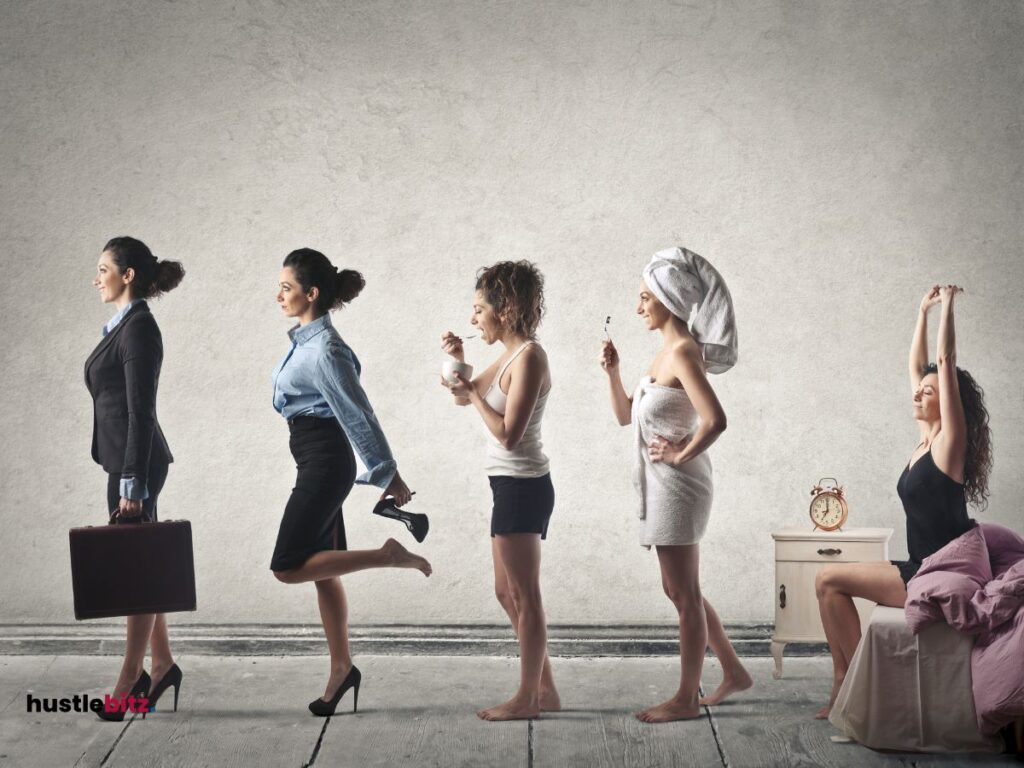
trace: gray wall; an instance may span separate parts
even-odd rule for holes
[[[597,356],[607,313],[631,385],[659,345],[632,314],[640,270],[652,251],[679,242],[708,257],[730,282],[740,322],[741,363],[713,383],[729,416],[729,430],[713,448],[717,500],[701,553],[704,590],[727,620],[771,618],[772,529],[805,525],[809,488],[822,474],[837,475],[848,488],[852,526],[893,526],[893,556],[905,554],[903,518],[894,483],[917,439],[904,365],[917,304],[927,284],[954,281],[967,287],[957,315],[961,362],[986,386],[997,459],[986,519],[1021,526],[1022,472],[1022,110],[1024,5],[1004,2],[549,3],[405,2],[9,2],[0,7],[0,125],[3,327],[0,378],[3,621],[71,621],[67,528],[104,520],[104,474],[89,458],[91,412],[81,367],[110,314],[89,285],[100,248],[107,237],[130,232],[189,269],[184,285],[153,305],[166,345],[158,412],[176,458],[160,505],[163,518],[190,518],[194,527],[201,611],[179,621],[316,621],[313,588],[280,586],[267,570],[277,525],[293,479],[285,424],[271,408],[270,371],[287,348],[286,325],[273,301],[280,260],[290,249],[308,244],[366,275],[368,289],[334,321],[364,362],[364,384],[433,530],[422,551],[435,562],[435,577],[381,570],[348,578],[355,623],[502,621],[491,593],[488,486],[482,472],[483,428],[472,411],[454,409],[437,382],[440,332],[467,328],[475,267],[503,258],[535,259],[547,277],[549,314],[541,329],[556,381],[544,427],[558,498],[542,569],[550,622],[670,621],[653,554],[637,546],[629,464],[631,433],[614,425]],[[368,514],[376,494],[357,487],[345,511],[352,546],[372,546],[404,530]],[[483,365],[498,351],[470,345],[470,361]]]

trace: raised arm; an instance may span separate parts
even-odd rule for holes
[[[937,359],[941,428],[932,448],[933,458],[940,469],[955,479],[962,479],[967,441],[966,419],[959,390],[956,368],[956,352],[954,318],[954,298],[960,288],[951,285],[942,287],[940,291],[941,302],[940,319],[937,342]]]
[[[631,420],[632,397],[628,396],[622,383],[619,367],[619,357],[612,340],[608,339],[603,342],[601,354],[599,360],[601,366],[608,376],[612,409],[618,423],[622,426],[630,425]]]
[[[450,331],[446,331],[442,336],[442,350],[459,362],[465,362],[463,340]],[[479,383],[483,381],[489,381],[489,374],[493,375],[493,371],[497,370],[498,363],[496,361],[483,372],[479,374],[471,381],[471,386],[475,389],[479,389]],[[453,398],[456,405],[461,406],[466,406],[470,404],[470,399],[466,396],[461,396],[453,393]],[[448,386],[442,376],[441,385]]]
[[[920,304],[909,356],[908,369],[912,391],[916,391],[926,368],[928,364],[927,315],[929,309],[940,300],[938,285],[934,285],[927,292]]]

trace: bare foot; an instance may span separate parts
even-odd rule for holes
[[[489,721],[500,721],[526,719],[533,719],[539,716],[540,710],[536,702],[531,703],[529,700],[514,698],[498,706],[478,711],[477,716],[482,719]]]
[[[561,706],[560,697],[556,689],[542,689],[539,694],[539,707],[540,711],[553,712],[561,711]]]
[[[842,686],[845,678],[845,674],[842,676],[834,676],[833,684],[828,704],[820,709],[815,715],[815,719],[827,719],[834,704],[837,697],[838,693]]]
[[[658,705],[636,713],[637,719],[649,723],[656,723],[697,718],[702,715],[699,705],[695,703],[688,703],[674,697]]]
[[[752,687],[754,681],[744,668],[740,668],[739,672],[724,677],[721,683],[711,695],[703,697],[699,700],[699,704],[703,706],[713,706],[718,704],[732,694],[746,690]]]
[[[426,576],[430,576],[432,572],[432,568],[429,562],[424,558],[410,552],[401,544],[392,538],[388,538],[381,548],[388,557],[391,564],[397,567],[404,568],[414,568],[419,570]]]

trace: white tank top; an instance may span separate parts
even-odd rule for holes
[[[505,449],[484,424],[484,428],[487,437],[486,470],[488,476],[506,476],[530,478],[543,476],[549,472],[549,461],[542,451],[541,434],[541,422],[547,398],[550,391],[550,385],[547,390],[540,394],[521,440],[514,450]],[[498,413],[505,415],[507,394],[502,391],[500,385],[501,378],[509,366],[525,348],[534,342],[528,341],[511,355],[494,378],[484,396],[484,401]]]

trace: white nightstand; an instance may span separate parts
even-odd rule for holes
[[[828,532],[812,529],[810,522],[806,527],[780,530],[771,534],[775,542],[775,627],[770,648],[775,661],[774,678],[782,678],[782,656],[785,645],[792,642],[826,642],[815,591],[815,575],[824,566],[833,563],[888,561],[888,542],[893,532],[892,528],[851,528],[841,531]],[[864,628],[875,604],[857,598],[855,602]]]

